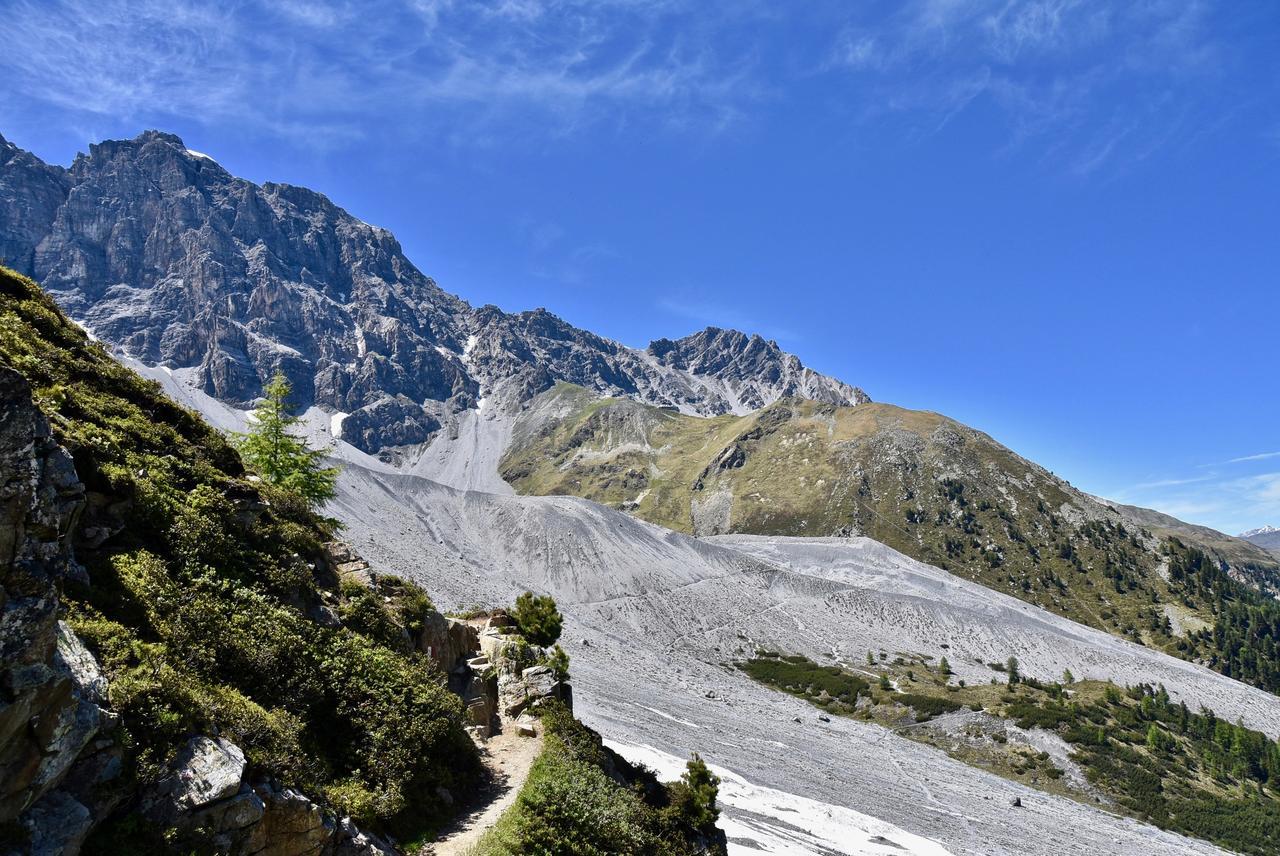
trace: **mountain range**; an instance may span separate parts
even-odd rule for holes
[[[148,364],[192,369],[198,386],[214,398],[247,407],[276,370],[289,377],[299,402],[342,415],[340,437],[363,451],[378,453],[424,444],[465,411],[486,405],[510,408],[562,381],[695,415],[745,413],[792,394],[830,403],[855,404],[869,400],[863,391],[808,369],[772,341],[714,327],[679,340],[657,339],[645,349],[633,349],[577,328],[543,309],[511,314],[492,306],[474,307],[446,292],[411,264],[390,232],[360,221],[312,190],[283,184],[256,184],[234,177],[207,156],[191,151],[174,135],[149,130],[132,140],[97,143],[66,168],[48,165],[0,137],[0,260],[40,283],[82,325],[127,355]]]
[[[1280,563],[1261,546],[1160,514],[1091,497],[983,433],[939,414],[875,403],[859,388],[813,371],[769,340],[719,327],[635,349],[574,327],[544,309],[511,313],[451,296],[411,264],[390,232],[357,220],[314,190],[239,179],[171,134],[149,131],[132,140],[100,142],[66,168],[49,165],[0,138],[0,258],[39,284],[89,334],[219,429],[239,429],[272,374],[288,376],[308,434],[344,463],[331,512],[372,566],[422,584],[444,609],[507,602],[525,588],[553,594],[564,609],[584,718],[623,744],[677,757],[707,746],[742,774],[727,812],[740,841],[808,841],[814,853],[838,852],[853,828],[869,852],[946,852],[934,839],[959,852],[1218,852],[1212,847],[1099,811],[1095,804],[1164,826],[1195,831],[1093,788],[1058,737],[1008,728],[1018,753],[1053,755],[1080,785],[1048,796],[1035,776],[1010,784],[949,750],[922,747],[872,726],[823,715],[811,728],[804,702],[752,683],[733,663],[769,650],[855,672],[864,659],[894,673],[862,672],[898,692],[925,691],[916,679],[942,659],[942,694],[1003,682],[1009,655],[1056,707],[1065,671],[1087,681],[1158,685],[1172,698],[1274,736],[1279,690]],[[56,384],[31,393],[61,424],[75,424]],[[51,312],[25,300],[33,339]],[[169,466],[158,449],[136,476],[150,479]],[[847,824],[823,839],[813,818],[838,816]],[[1011,826],[1004,807],[1044,800]],[[1244,791],[1230,782],[1205,784],[1217,798]],[[868,792],[834,793],[854,772]],[[806,798],[804,823],[786,813],[797,794]],[[156,386],[137,399],[155,410]],[[72,453],[90,456],[91,432]]]

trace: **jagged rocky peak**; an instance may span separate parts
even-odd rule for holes
[[[708,326],[705,330],[677,340],[659,339],[649,344],[648,353],[663,365],[720,381],[739,406],[732,408],[736,411],[759,409],[783,397],[793,396],[831,403],[849,405],[870,402],[869,397],[861,390],[805,367],[797,357],[782,350],[775,341],[737,331]]]
[[[544,309],[512,314],[490,305],[477,309],[443,290],[411,263],[390,231],[362,222],[316,191],[285,184],[256,184],[237,177],[172,134],[150,130],[133,139],[95,143],[67,169],[50,165],[8,143],[0,143],[0,257],[44,286],[75,320],[130,357],[173,370],[217,399],[242,408],[251,405],[272,373],[283,370],[295,388],[294,403],[340,414],[341,438],[370,453],[420,445],[483,400],[507,412],[563,380],[602,395],[622,396],[699,415],[746,412],[790,395],[848,405],[867,400],[861,391],[812,371],[771,342],[732,331],[709,330],[644,352],[577,328]]]
[[[47,233],[68,192],[69,180],[62,168],[48,165],[0,136],[0,262],[20,270],[30,270],[33,264],[36,246]]]

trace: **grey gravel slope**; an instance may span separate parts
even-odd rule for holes
[[[376,566],[417,579],[429,588],[443,607],[507,601],[525,587],[553,594],[563,607],[580,714],[609,738],[682,756],[694,749],[755,783],[872,815],[959,853],[1208,853],[1216,849],[994,777],[873,726],[844,719],[819,724],[810,706],[753,683],[722,664],[755,644],[856,663],[870,647],[938,654],[946,641],[948,657],[959,674],[985,680],[992,674],[977,664],[1017,653],[1027,673],[1050,678],[1068,666],[1078,675],[1164,682],[1173,694],[1274,734],[1280,726],[1280,699],[1205,670],[1086,628],[906,558],[868,539],[687,538],[580,499],[500,496],[453,490],[418,477],[346,467],[332,512],[346,523],[346,535]],[[1011,797],[1020,796],[1026,808],[1011,814]]]

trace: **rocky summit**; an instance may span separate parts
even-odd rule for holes
[[[289,378],[300,403],[340,415],[341,437],[367,453],[423,444],[462,413],[486,406],[512,408],[561,381],[701,416],[745,412],[794,394],[838,405],[868,401],[863,391],[808,369],[770,340],[713,328],[683,339],[654,341],[647,350],[633,349],[574,327],[543,309],[511,314],[492,306],[476,308],[443,290],[409,261],[391,232],[360,221],[315,191],[284,184],[256,184],[236,177],[171,134],[149,131],[132,140],[95,143],[68,168],[50,165],[0,138],[0,260],[39,282],[76,321],[132,358],[171,369],[190,369],[196,386],[221,401],[244,408],[260,394],[264,380],[279,369]]]

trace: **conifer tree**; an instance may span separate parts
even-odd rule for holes
[[[289,429],[300,420],[290,412],[287,400],[292,388],[283,373],[277,372],[264,389],[264,396],[253,412],[248,432],[234,435],[233,441],[247,465],[266,482],[297,494],[313,506],[318,506],[334,496],[338,469],[323,466],[325,451],[308,448],[306,440],[291,433]]]
[[[512,616],[520,633],[530,642],[541,647],[546,647],[555,643],[561,635],[563,619],[552,596],[537,596],[528,591],[518,596]]]
[[[681,779],[681,783],[687,788],[688,799],[683,812],[690,825],[697,830],[705,832],[713,829],[720,813],[717,804],[719,777],[712,773],[699,755],[694,753],[691,760],[687,762],[686,770]]]

